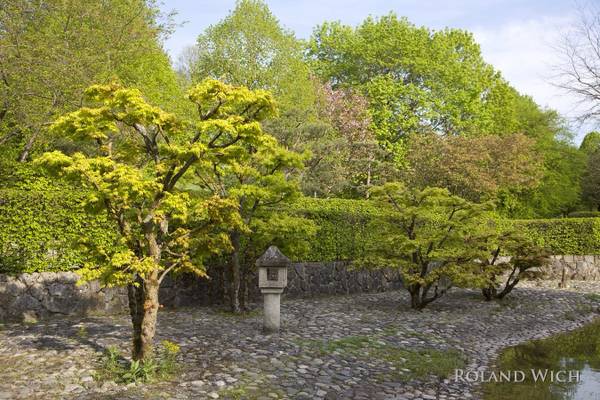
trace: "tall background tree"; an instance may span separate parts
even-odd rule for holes
[[[537,179],[516,189],[497,191],[499,211],[511,217],[543,217],[563,215],[578,207],[580,200],[579,182],[583,168],[582,159],[563,120],[555,111],[541,109],[530,97],[521,95],[504,80],[494,68],[483,60],[479,46],[468,32],[452,29],[437,31],[411,24],[408,20],[390,14],[379,18],[370,17],[357,27],[350,27],[337,22],[327,22],[316,28],[309,43],[309,61],[316,74],[335,89],[352,89],[367,100],[372,130],[381,147],[394,158],[397,168],[418,171],[425,156],[418,153],[425,149],[410,148],[411,155],[406,153],[412,137],[415,144],[421,135],[433,134],[450,139],[455,136],[474,138],[489,136],[505,137],[522,133],[534,143],[521,148],[509,146],[514,154],[504,152],[504,156],[521,162],[521,171],[531,171]],[[500,160],[490,160],[482,166],[476,163],[460,173],[483,176],[487,165]],[[483,154],[474,154],[477,150],[463,152],[463,157],[482,160]],[[500,155],[487,153],[490,158]]]
[[[424,27],[416,27],[407,20],[392,14],[378,18],[368,18],[355,29],[337,22],[326,23],[316,28],[309,46],[309,53],[313,67],[317,74],[335,87],[353,87],[368,98],[375,133],[381,144],[401,157],[404,152],[404,140],[411,134],[433,131],[445,135],[481,135],[487,133],[510,132],[514,121],[506,121],[506,113],[496,113],[503,105],[511,100],[511,93],[507,84],[492,67],[484,62],[479,47],[469,32],[448,29],[436,32]]]
[[[93,83],[119,79],[126,85],[142,89],[152,101],[173,111],[182,103],[183,95],[169,61],[161,46],[161,39],[173,28],[169,17],[160,13],[155,2],[142,0],[75,1],[50,0],[46,1],[6,0],[0,9],[0,94],[2,101],[0,108],[0,150],[4,158],[14,158],[25,162],[36,149],[42,149],[57,138],[50,138],[48,126],[58,115],[78,108],[81,104],[84,89]]]
[[[303,61],[303,46],[293,33],[283,28],[262,0],[241,0],[236,3],[235,9],[221,21],[207,28],[205,32],[199,36],[194,50],[187,50],[193,54],[186,59],[192,64],[186,67],[193,82],[197,82],[209,76],[231,84],[241,85],[254,89],[266,89],[273,93],[280,111],[280,116],[267,123],[266,129],[276,136],[281,143],[292,148],[298,148],[302,142],[302,126],[316,116],[315,103],[315,89],[311,80],[309,68]]]

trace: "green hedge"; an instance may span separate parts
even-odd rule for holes
[[[77,188],[63,182],[52,181],[34,174],[11,171],[11,179],[3,180],[0,186],[0,273],[9,273],[70,270],[78,267],[85,259],[85,253],[75,245],[84,239],[93,243],[113,243],[116,235],[114,226],[102,216],[88,216],[80,203],[86,194],[79,192]],[[316,238],[312,241],[307,261],[352,260],[363,256],[366,245],[370,240],[376,240],[376,231],[369,229],[375,219],[393,218],[394,212],[378,207],[375,203],[363,200],[323,199],[304,198],[291,205],[286,205],[283,211],[312,219],[319,227]],[[548,248],[555,254],[568,254],[579,255],[600,254],[600,218],[563,218],[546,220],[520,220],[504,221],[507,225],[527,234],[538,244]]]
[[[600,218],[560,218],[558,219],[526,220],[519,220],[507,221],[518,231],[523,232],[528,236],[533,239],[535,243],[548,249],[554,254],[561,255],[589,255],[600,254]]]
[[[310,253],[310,261],[350,260],[362,256],[365,248],[365,243],[376,238],[375,232],[371,232],[366,228],[375,218],[389,218],[394,216],[391,211],[377,207],[375,203],[363,200],[321,199],[304,199],[293,205],[292,210],[316,221],[319,228]],[[600,218],[561,218],[559,219],[525,220],[505,220],[506,227],[511,226],[533,239],[535,243],[548,249],[554,254],[569,255],[585,255],[600,254]]]
[[[576,211],[568,214],[567,217],[572,218],[600,218],[600,211]]]
[[[304,216],[316,222],[318,229],[316,237],[312,242],[310,253],[307,261],[322,261],[351,260],[363,256],[366,243],[375,238],[374,232],[368,230],[368,226],[375,218],[388,218],[394,215],[391,211],[377,207],[375,203],[363,200],[329,199],[319,199],[305,198],[291,205],[286,206],[288,212]]]
[[[19,165],[0,165],[0,173],[3,178],[0,184],[0,273],[15,274],[25,272],[64,271],[78,268],[85,260],[85,252],[78,246],[83,240],[93,245],[114,243],[116,235],[114,226],[102,215],[88,215],[82,205],[85,195],[80,189],[64,182],[52,180],[39,176],[27,166]]]

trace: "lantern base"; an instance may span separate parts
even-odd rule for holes
[[[275,288],[265,288],[261,290],[263,297],[264,316],[263,323],[263,331],[268,334],[280,332],[280,299],[283,289]]]

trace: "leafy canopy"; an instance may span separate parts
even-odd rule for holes
[[[515,121],[505,121],[504,105],[511,102],[514,95],[507,84],[492,67],[484,62],[479,47],[469,32],[451,29],[432,31],[423,27],[418,27],[392,13],[379,18],[368,18],[355,29],[337,22],[328,22],[316,28],[309,44],[309,52],[313,67],[317,74],[335,86],[347,86],[359,89],[369,101],[374,130],[381,144],[401,156],[404,152],[403,141],[410,134],[432,131],[449,135],[479,135],[489,133],[512,132]]]
[[[192,169],[197,176],[213,176],[215,167],[235,162],[247,145],[260,146],[273,140],[261,131],[259,121],[277,111],[269,92],[227,85],[209,78],[188,91],[188,97],[198,110],[198,121],[188,122],[147,103],[137,89],[127,89],[115,84],[93,86],[85,91],[93,105],[59,118],[51,128],[55,133],[74,140],[94,144],[87,153],[79,152],[69,155],[59,151],[46,153],[36,161],[49,169],[76,180],[92,191],[86,202],[98,210],[104,210],[119,226],[121,250],[109,253],[103,248],[94,249],[99,262],[88,264],[81,272],[84,279],[99,279],[108,284],[128,284],[138,277],[146,278],[162,270],[161,280],[169,270],[187,270],[202,275],[205,271],[201,261],[209,255],[229,247],[228,237],[222,232],[223,228],[242,225],[235,202],[214,195],[198,193],[187,189],[185,181]]]
[[[371,229],[377,229],[381,237],[377,240],[372,242],[365,261],[366,265],[376,268],[394,268],[400,273],[404,286],[411,293],[412,307],[419,309],[444,295],[451,285],[472,285],[477,281],[477,261],[489,257],[491,241],[496,234],[495,226],[490,223],[489,204],[475,204],[456,196],[451,195],[447,189],[427,188],[423,190],[407,189],[403,184],[389,183],[373,190],[373,199],[397,212],[397,216],[377,222]]]

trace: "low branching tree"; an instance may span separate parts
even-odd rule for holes
[[[495,299],[502,299],[510,293],[525,276],[539,273],[539,268],[548,262],[548,252],[544,249],[538,246],[530,239],[511,230],[510,230],[498,236],[497,242],[490,258],[485,259],[482,263],[480,279],[482,283],[482,293],[487,301]]]
[[[133,325],[133,359],[145,361],[152,356],[159,302],[158,295],[159,285],[170,271],[190,271],[200,275],[206,274],[202,261],[210,255],[232,247],[226,230],[244,226],[236,202],[210,193],[199,193],[190,188],[190,179],[214,177],[216,168],[233,163],[246,146],[257,145],[270,140],[263,132],[259,122],[276,111],[269,92],[232,86],[208,79],[189,90],[188,97],[198,110],[198,121],[186,122],[147,103],[139,91],[114,85],[91,86],[85,93],[94,104],[59,118],[51,128],[56,134],[88,143],[87,152],[68,155],[58,151],[46,153],[36,161],[50,170],[72,178],[91,190],[92,195],[87,201],[98,211],[104,211],[119,226],[120,250],[94,249],[96,259],[78,270],[83,280],[100,279],[105,285],[124,285],[128,287],[130,313]]]
[[[486,216],[490,206],[486,204],[476,204],[450,194],[447,189],[429,188],[420,191],[408,189],[400,183],[390,183],[372,190],[373,198],[392,208],[398,215],[394,218],[376,222],[376,229],[381,236],[381,240],[373,241],[364,265],[379,268],[393,268],[399,271],[404,287],[410,294],[412,308],[420,310],[446,293],[452,285],[465,286],[475,284],[477,261],[489,255],[491,241],[495,234],[495,230],[487,225]]]
[[[231,312],[241,313],[240,290],[244,268],[255,261],[248,258],[247,244],[252,242],[257,232],[256,219],[271,219],[270,209],[276,205],[291,200],[299,195],[298,183],[293,174],[294,170],[302,169],[306,156],[289,150],[280,145],[274,137],[265,134],[260,143],[245,143],[238,146],[240,150],[235,159],[227,164],[220,163],[218,159],[212,161],[214,174],[207,176],[202,169],[196,174],[199,186],[220,197],[229,199],[235,204],[243,222],[242,226],[232,226],[228,233],[232,248],[228,256],[228,292]],[[289,219],[290,227],[301,225],[301,221]],[[262,231],[269,231],[268,223],[261,225]],[[277,229],[278,225],[273,219],[273,228]]]

